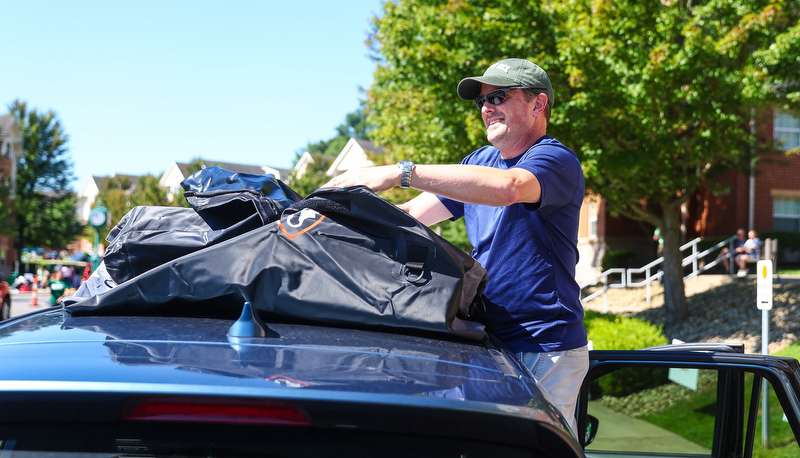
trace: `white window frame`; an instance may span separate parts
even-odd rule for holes
[[[779,147],[782,150],[786,150],[797,149],[800,145],[800,118],[786,112],[775,110],[773,120],[773,134],[775,142],[783,142]],[[783,124],[794,124],[789,127]],[[790,141],[784,142],[783,139],[787,139]]]
[[[598,214],[598,210],[599,206],[597,200],[591,198],[588,202],[588,237],[591,239],[596,239],[597,237]]]
[[[796,231],[800,231],[800,196],[796,197],[792,196],[773,196],[773,229],[778,230],[774,223],[777,219],[788,220],[797,220],[793,229],[789,228],[791,230]],[[798,204],[794,207],[798,209],[798,213],[778,213],[779,200],[795,201]]]

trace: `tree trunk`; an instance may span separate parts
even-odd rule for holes
[[[686,300],[683,277],[683,269],[681,263],[683,256],[680,251],[681,237],[679,214],[679,208],[664,207],[662,234],[664,241],[664,262],[663,266],[664,274],[663,282],[664,287],[665,329],[669,329],[676,324],[688,319],[688,308]]]

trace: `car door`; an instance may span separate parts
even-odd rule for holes
[[[633,351],[590,351],[591,364],[580,394],[578,407],[579,439],[589,457],[625,456],[629,457],[672,456],[747,457],[765,455],[764,448],[769,456],[800,456],[800,403],[797,398],[800,391],[799,365],[796,359],[742,353],[742,345],[694,344],[680,344]],[[762,413],[765,394],[768,407],[766,418]]]

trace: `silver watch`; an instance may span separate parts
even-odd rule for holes
[[[401,188],[409,188],[411,185],[411,176],[413,171],[415,167],[414,163],[410,161],[401,161],[397,163],[397,164],[401,171]]]

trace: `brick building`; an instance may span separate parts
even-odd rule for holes
[[[12,193],[10,205],[13,205],[13,194],[14,184],[16,180],[16,158],[22,155],[22,135],[15,117],[11,116],[0,116],[0,177],[8,181]],[[13,271],[13,264],[16,257],[15,241],[14,237],[7,235],[0,234],[0,273],[7,276]]]
[[[715,195],[707,190],[700,190],[686,202],[682,216],[684,241],[688,241],[697,237],[708,238],[734,235],[737,228],[754,229],[758,232],[779,231],[800,231],[800,153],[788,157],[772,158],[760,157],[753,177],[740,173],[729,172],[720,179],[731,188],[729,194]],[[652,238],[654,228],[644,223],[623,218],[615,218],[609,215],[601,198],[587,194],[582,210],[579,234],[579,246],[581,257],[577,270],[578,281],[588,281],[599,276],[602,257],[607,251],[625,248],[641,253],[642,265],[656,258]],[[774,110],[759,117],[756,122],[756,132],[763,138],[771,138],[782,141],[782,149],[797,151],[800,146],[800,116]]]

